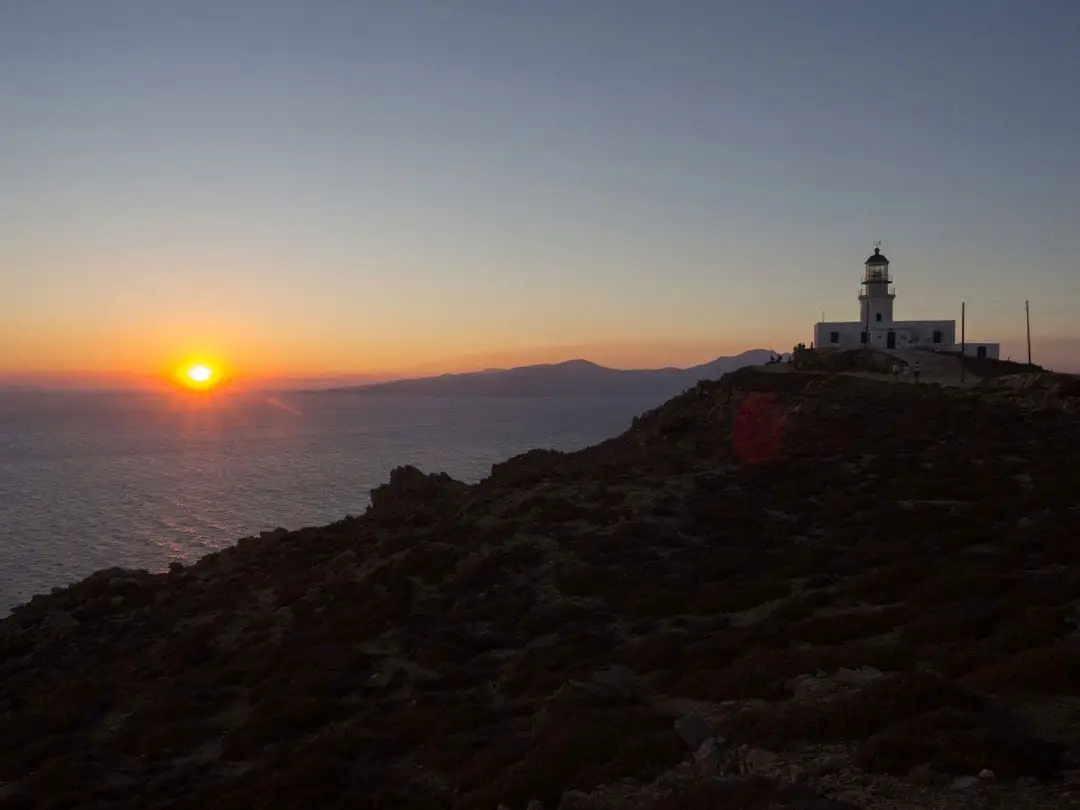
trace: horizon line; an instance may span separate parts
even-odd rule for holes
[[[786,353],[775,350],[757,346],[729,354],[719,354],[703,362],[684,365],[634,366],[609,365],[578,356],[557,360],[498,366],[486,366],[436,372],[432,367],[437,363],[427,364],[427,371],[416,368],[394,372],[361,371],[295,372],[243,375],[233,375],[230,386],[254,392],[269,389],[260,387],[292,382],[297,383],[354,379],[358,382],[376,384],[400,380],[459,375],[488,371],[508,371],[516,369],[563,365],[575,362],[586,362],[598,367],[618,371],[658,371],[671,369],[686,370],[722,359],[729,359],[756,352]],[[50,370],[46,371],[6,372],[0,371],[0,389],[29,389],[41,392],[70,390],[114,392],[168,388],[168,376],[160,373],[100,370],[94,371]],[[126,381],[110,381],[111,377],[126,377]]]

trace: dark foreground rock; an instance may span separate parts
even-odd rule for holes
[[[375,492],[367,515],[320,528],[271,532],[162,575],[112,569],[29,602],[0,624],[0,808],[512,808],[818,808],[1060,808],[1080,803],[1080,486],[1080,421],[1073,389],[1058,382],[1000,380],[973,392],[811,374],[769,374],[748,370],[703,384],[638,419],[626,434],[576,454],[536,451],[501,464],[475,487],[405,467]]]

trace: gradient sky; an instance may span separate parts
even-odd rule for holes
[[[1023,355],[1023,300],[1031,299],[1035,361],[1080,370],[1080,50],[1080,4],[1073,0],[814,0],[685,1],[325,0],[0,0],[0,373],[154,372],[193,354],[208,354],[245,373],[275,375],[462,368],[583,356],[623,367],[691,363],[757,346],[787,350],[820,319],[856,319],[860,266],[878,238],[893,262],[899,318],[959,318],[960,301],[968,301],[968,339],[1003,341],[1003,355]]]

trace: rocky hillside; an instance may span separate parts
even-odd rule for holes
[[[972,391],[812,374],[771,374],[748,369],[696,387],[636,421],[626,434],[575,454],[535,451],[505,462],[474,487],[404,467],[375,492],[366,515],[319,528],[268,533],[162,575],[112,569],[28,603],[0,624],[0,807],[9,808],[553,808],[733,809],[1058,808],[1080,805],[1080,419],[1075,392],[1050,378],[1002,379]]]

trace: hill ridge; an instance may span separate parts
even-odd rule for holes
[[[707,363],[685,368],[667,367],[655,369],[616,369],[582,358],[575,358],[558,362],[533,364],[503,369],[486,369],[479,371],[447,373],[436,376],[411,378],[355,386],[337,387],[309,393],[333,394],[378,395],[399,394],[433,396],[511,396],[532,397],[585,394],[650,394],[664,399],[705,377],[716,377],[740,367],[765,363],[775,355],[771,350],[752,349],[730,357],[719,357]]]

